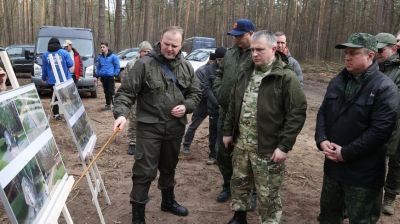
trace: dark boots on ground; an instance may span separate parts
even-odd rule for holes
[[[247,224],[247,212],[245,211],[235,211],[233,218],[227,223],[229,224]]]
[[[132,223],[135,224],[145,224],[145,204],[135,203],[137,202],[132,202]]]
[[[127,153],[130,155],[134,155],[136,150],[136,145],[134,144],[129,144]]]
[[[221,203],[225,202],[229,200],[231,196],[230,188],[228,187],[223,187],[223,189],[219,194],[216,200],[217,202]]]
[[[183,206],[182,206],[175,201],[174,193],[174,189],[173,188],[169,188],[167,189],[162,189],[162,195],[161,210],[167,212],[169,212],[175,215],[180,216],[187,216],[188,214],[188,209]]]
[[[382,213],[386,214],[387,215],[393,215],[394,213],[394,203],[397,195],[386,192],[385,191],[384,198],[382,208]]]

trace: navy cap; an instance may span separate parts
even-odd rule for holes
[[[233,26],[233,29],[226,34],[233,36],[238,36],[243,35],[243,34],[251,31],[255,31],[255,27],[253,23],[250,20],[246,19],[240,19],[236,21]]]

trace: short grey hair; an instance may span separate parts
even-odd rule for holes
[[[262,38],[265,38],[266,41],[268,46],[272,48],[277,46],[277,41],[275,36],[276,35],[272,33],[265,30],[262,30],[257,32],[252,35],[252,39],[255,40]]]

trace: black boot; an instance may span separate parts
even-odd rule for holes
[[[130,155],[134,155],[136,146],[133,144],[129,144],[128,151],[126,152]]]
[[[187,216],[188,214],[188,209],[183,206],[182,206],[175,201],[174,196],[174,190],[173,188],[169,188],[167,189],[162,189],[162,196],[161,209],[162,211],[169,212],[175,215],[180,216]]]
[[[228,223],[229,224],[247,224],[247,217],[246,219],[247,214],[246,211],[235,211],[234,216]]]
[[[223,189],[219,194],[216,200],[216,201],[221,203],[225,202],[229,200],[231,196],[230,188],[228,187],[223,187]]]
[[[142,204],[134,202],[132,204],[132,223],[135,224],[145,224],[145,204]]]

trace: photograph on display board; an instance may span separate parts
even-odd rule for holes
[[[25,132],[22,124],[19,118],[18,112],[13,101],[7,100],[0,103],[0,171],[29,145],[29,142]]]
[[[47,144],[43,146],[43,148],[36,154],[36,158],[40,168],[43,176],[48,187],[48,191],[50,192],[54,189],[52,188],[57,185],[58,181],[62,179],[66,173],[64,165],[62,161],[61,155],[58,150],[57,145],[52,137]]]
[[[94,133],[89,123],[88,118],[86,114],[86,112],[84,112],[72,126],[72,130],[75,138],[81,150],[84,150],[90,138]]]
[[[36,159],[32,159],[4,189],[4,191],[9,202],[14,215],[19,223],[32,223],[36,217],[43,205],[47,197],[45,189],[45,181],[38,165]]]
[[[76,87],[73,81],[71,81],[66,83],[66,85],[62,85],[62,87],[57,90],[57,95],[58,99],[62,104],[65,111],[64,112],[68,118],[71,118],[78,110],[83,105]]]
[[[41,103],[37,94],[36,90],[31,90],[17,97],[14,102],[18,112],[20,120],[25,130],[25,132],[30,142],[32,142],[49,127],[46,116]]]

